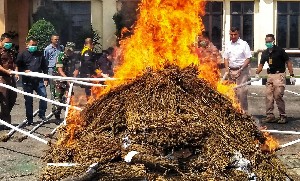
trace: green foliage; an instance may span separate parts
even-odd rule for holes
[[[31,37],[37,39],[38,43],[38,50],[41,51],[49,44],[51,39],[51,35],[56,34],[56,31],[53,25],[49,22],[43,19],[44,20],[40,20],[34,23],[28,33],[26,40]]]
[[[71,16],[67,15],[63,8],[60,4],[62,2],[58,2],[51,0],[44,0],[45,5],[43,6],[39,6],[36,12],[32,15],[33,19],[33,22],[44,19],[44,20],[48,21],[54,26],[57,33],[60,37],[60,43],[64,45],[67,41],[70,41],[68,34],[69,33],[69,29],[72,25],[72,20]]]

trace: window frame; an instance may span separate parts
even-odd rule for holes
[[[252,41],[250,42],[247,41],[247,42],[249,45],[251,50],[255,49],[254,48],[255,41],[254,37],[254,33],[255,27],[254,29],[255,13],[255,2],[253,1],[230,1],[230,27],[232,27],[233,19],[233,15],[235,16],[239,16],[239,22],[240,26],[238,27],[239,29],[240,38],[246,41],[244,38],[244,19],[244,15],[250,15],[252,16],[251,33],[251,37]],[[241,12],[236,13],[232,12],[232,3],[241,3]],[[242,3],[252,3],[253,9],[252,13],[245,13],[244,10],[244,6],[246,5]]]
[[[300,2],[298,1],[278,1],[276,7],[276,43],[280,46],[285,49],[291,49],[291,50],[300,48],[300,34],[299,36],[300,30]],[[290,42],[291,34],[291,26],[290,28],[291,20],[291,16],[297,16],[298,18],[298,34],[297,47],[291,48],[291,40]],[[279,33],[280,35],[279,26],[279,16],[283,16],[287,19],[286,22],[286,27],[285,32],[286,30],[285,41],[285,46],[280,45],[279,42]],[[294,13],[292,12],[290,12],[291,7],[290,9],[292,3],[298,3],[298,12]],[[279,12],[279,5],[285,3],[287,4],[286,12]]]

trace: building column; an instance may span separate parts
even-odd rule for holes
[[[0,0],[0,34],[4,33],[6,29],[4,28],[6,28],[5,24],[6,26],[7,12],[7,4],[6,0]]]
[[[255,34],[254,49],[255,51],[259,49],[266,49],[265,44],[265,35],[268,34],[274,34],[275,36],[276,32],[275,27],[276,27],[275,20],[274,8],[274,4],[273,0],[259,0],[254,1],[258,3],[258,11],[256,15],[255,13],[254,21],[256,25],[254,27],[254,36]]]
[[[103,0],[103,17],[105,17],[103,20],[103,49],[107,49],[108,47],[115,46],[116,44],[116,37],[115,32],[116,34],[116,27],[113,18],[114,15],[117,11],[117,5],[116,0]]]
[[[29,25],[30,9],[31,9],[30,5],[30,1],[26,0],[18,0],[18,37],[19,41],[18,39],[20,50],[21,51],[22,51],[26,49],[26,47],[25,43],[26,39],[29,29]]]
[[[91,10],[92,18],[91,16],[93,28],[98,31],[99,34],[101,38],[102,48],[103,50],[116,45],[116,35],[115,37],[116,28],[115,24],[113,20],[113,16],[117,11],[117,4],[116,0],[91,0]]]
[[[101,45],[103,45],[103,1],[101,0],[91,0],[91,23],[93,28],[99,35],[101,39],[100,40]]]

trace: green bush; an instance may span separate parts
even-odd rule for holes
[[[38,49],[39,51],[43,51],[45,47],[49,44],[51,39],[51,35],[56,34],[56,31],[53,25],[49,22],[43,19],[44,20],[40,20],[34,23],[28,33],[26,40],[29,38],[33,37],[34,38],[38,41]]]

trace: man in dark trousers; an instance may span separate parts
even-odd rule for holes
[[[283,97],[285,89],[286,79],[286,64],[290,75],[290,81],[293,85],[296,80],[293,73],[293,67],[288,55],[285,50],[281,48],[274,44],[275,38],[273,34],[267,34],[265,40],[265,44],[267,48],[262,54],[261,58],[260,63],[256,71],[256,77],[259,78],[258,74],[262,71],[263,65],[267,62],[269,66],[267,70],[268,76],[266,84],[266,117],[265,122],[272,123],[276,122],[282,124],[287,123],[287,118],[285,110],[285,103]],[[274,108],[274,100],[276,102],[280,116],[279,120],[275,119],[273,112]]]
[[[10,71],[15,69],[15,63],[14,65],[15,59],[14,52],[10,49],[12,49],[12,44],[11,39],[8,34],[5,33],[1,35],[0,44],[0,83],[6,84],[12,86],[12,87],[16,87],[16,83],[14,78],[11,74]],[[11,116],[10,114],[13,107],[16,101],[17,95],[17,93],[9,89],[2,87],[0,87],[0,108],[1,106],[0,118],[8,123],[11,123]]]
[[[96,75],[95,69],[96,71],[96,56],[94,52],[93,53],[94,44],[92,38],[86,38],[84,47],[81,52],[81,59],[79,71],[80,73],[80,77],[84,78],[88,78],[93,77]],[[85,92],[88,100],[91,95],[91,87],[89,86],[81,86],[85,88]],[[75,78],[77,74],[78,73],[74,73]]]
[[[16,70],[23,72],[37,72],[47,74],[48,72],[48,65],[43,55],[43,53],[37,50],[37,41],[33,38],[29,38],[26,43],[27,49],[18,55],[16,62],[17,66]],[[39,95],[43,97],[47,97],[46,88],[48,84],[48,80],[40,78],[26,76],[22,76],[22,84],[24,92],[33,93],[34,90]],[[25,100],[25,103],[27,122],[28,125],[33,124],[33,98],[29,96],[24,96]],[[46,121],[45,113],[47,108],[47,102],[40,99],[39,106],[39,111],[38,116],[44,121]]]

